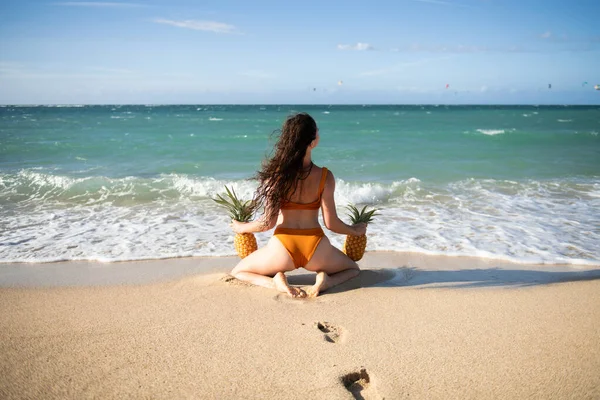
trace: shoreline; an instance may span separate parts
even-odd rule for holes
[[[238,256],[218,256],[210,257],[202,256],[161,259],[112,262],[108,263],[92,261],[68,261],[48,263],[0,263],[0,287],[54,287],[87,286],[140,285],[167,282],[195,275],[202,275],[229,272],[239,261]],[[418,282],[425,285],[455,280],[454,284],[469,282],[486,282],[490,285],[512,284],[517,281],[526,284],[539,284],[575,280],[600,278],[600,266],[569,264],[529,264],[477,257],[465,256],[444,256],[419,253],[386,251],[369,251],[359,263],[362,270],[384,270],[394,284],[402,284],[406,271],[410,271],[412,283]],[[291,277],[302,275],[315,275],[301,268],[285,274]]]
[[[600,260],[574,259],[570,262],[559,261],[551,262],[539,262],[531,260],[522,260],[500,255],[475,255],[446,252],[421,251],[403,250],[367,250],[364,254],[375,253],[391,253],[404,255],[408,255],[412,258],[419,257],[465,258],[470,259],[480,259],[488,262],[521,265],[557,267],[567,266],[571,266],[575,268],[600,268]],[[0,266],[34,265],[69,264],[75,263],[82,264],[100,264],[104,265],[145,262],[153,262],[194,259],[200,260],[207,259],[220,259],[237,258],[238,256],[234,254],[224,254],[220,255],[193,255],[171,256],[156,258],[147,258],[116,260],[86,259],[64,260],[36,261],[0,261]]]

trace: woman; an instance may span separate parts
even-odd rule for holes
[[[238,233],[262,232],[276,227],[274,234],[266,246],[245,257],[230,273],[238,279],[286,293],[295,298],[314,297],[322,291],[346,281],[360,274],[358,265],[338,249],[333,247],[321,228],[318,219],[318,210],[322,208],[325,227],[338,234],[363,235],[366,231],[366,224],[347,225],[337,217],[334,199],[335,181],[331,172],[314,164],[311,157],[312,151],[319,143],[319,133],[315,120],[304,112],[286,118],[272,158],[265,161],[257,176],[259,184],[255,197],[257,204],[264,207],[264,214],[256,221],[245,223],[233,221],[233,230]],[[306,291],[289,285],[284,273],[301,267],[317,273],[315,284]]]

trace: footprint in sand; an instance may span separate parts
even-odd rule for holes
[[[228,274],[223,275],[219,280],[224,283],[234,285],[241,286],[252,287],[255,286],[247,282],[239,280],[236,278]]]
[[[300,306],[304,306],[310,299],[302,298],[293,298],[289,295],[285,293],[279,293],[275,295],[274,294],[273,299],[278,302],[288,304],[295,304]]]
[[[227,283],[231,283],[236,281],[238,280],[234,277],[228,274],[226,274],[220,278],[221,281]]]
[[[347,374],[341,377],[341,381],[344,386],[352,395],[354,399],[369,400],[381,400],[382,398],[378,393],[371,378],[365,369],[361,367],[360,371]]]
[[[344,330],[341,328],[331,324],[327,322],[315,322],[314,326],[322,332],[324,333],[324,339],[329,342],[336,343],[340,342],[344,335]]]

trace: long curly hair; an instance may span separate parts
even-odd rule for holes
[[[317,125],[314,119],[306,113],[298,113],[288,117],[279,131],[274,132],[280,134],[274,148],[274,155],[263,162],[261,170],[257,172],[255,178],[260,182],[254,197],[255,204],[259,207],[265,207],[266,217],[265,222],[276,217],[283,202],[288,201],[295,192],[299,181],[305,179],[311,172],[303,169],[303,160],[309,146],[317,136]]]

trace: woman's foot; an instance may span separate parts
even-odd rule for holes
[[[273,278],[273,282],[276,289],[280,292],[286,293],[293,298],[304,298],[308,295],[303,289],[291,286],[289,284],[285,276],[282,272],[278,272]]]
[[[316,279],[315,284],[308,289],[306,291],[307,296],[312,298],[313,297],[317,297],[319,294],[321,290],[325,290],[327,288],[326,284],[329,277],[325,272],[318,272],[316,276]]]

